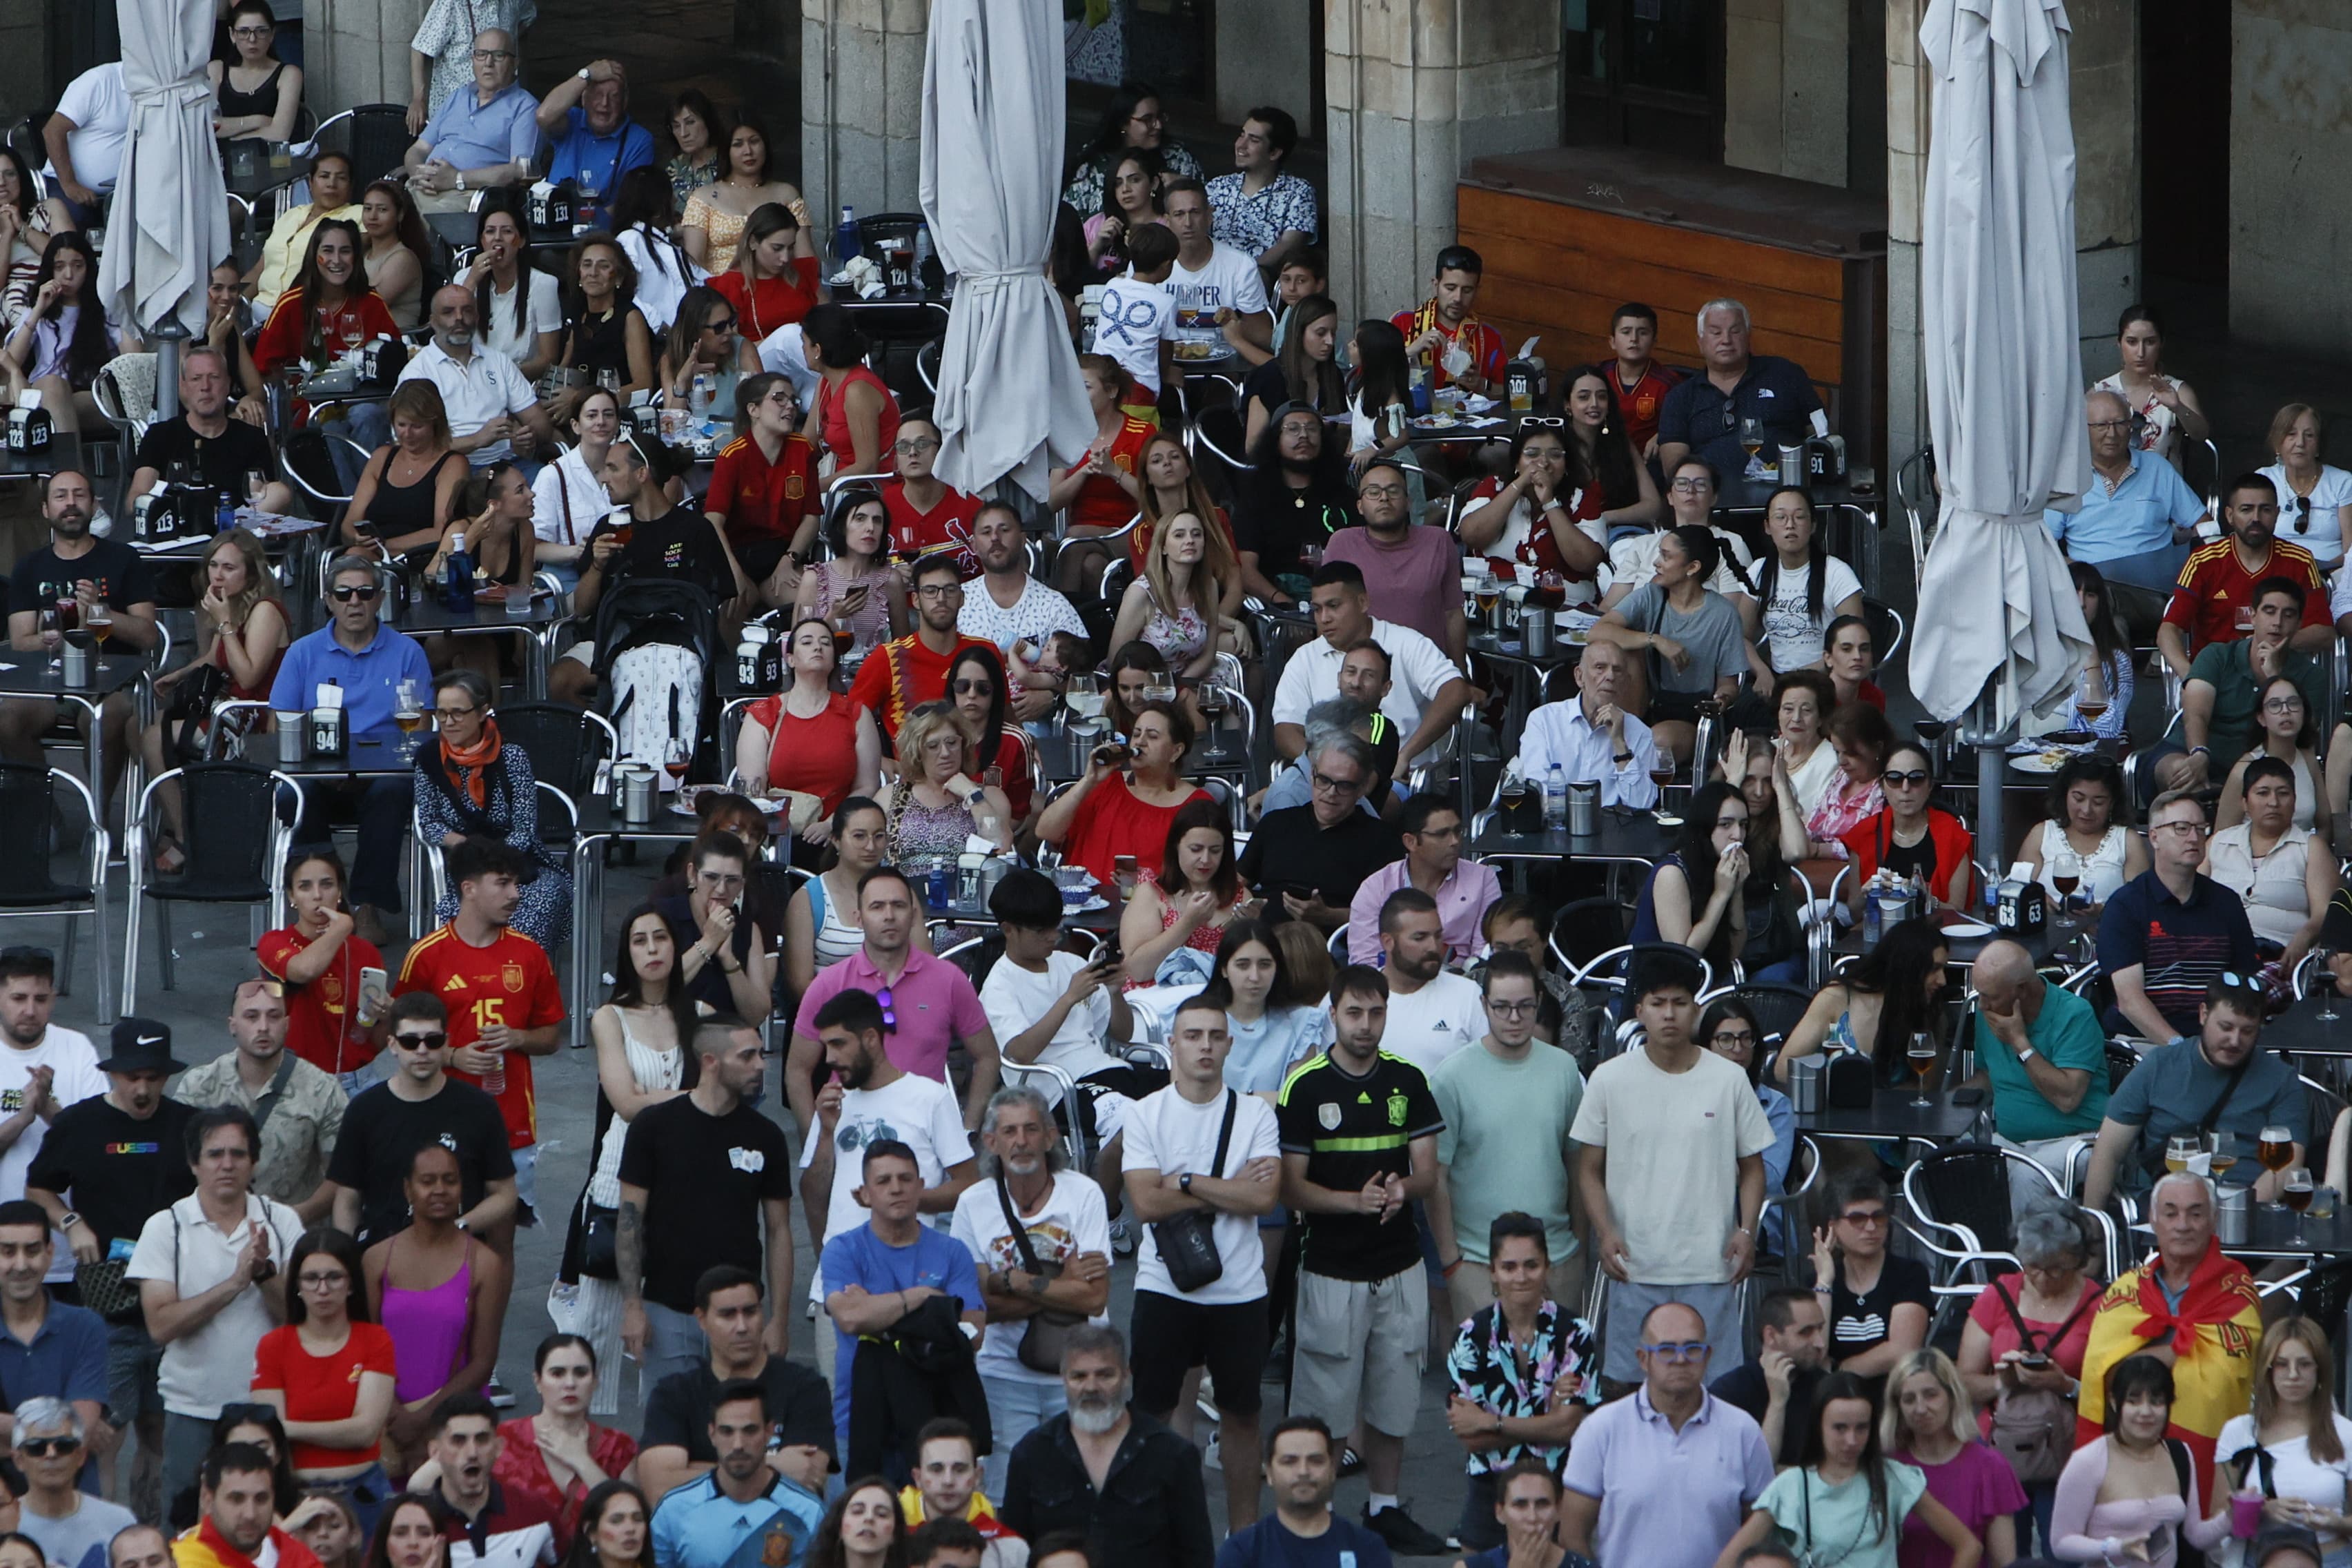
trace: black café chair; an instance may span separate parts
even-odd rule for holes
[[[147,784],[129,816],[127,855],[130,879],[128,921],[124,942],[121,1012],[136,1013],[138,947],[145,900],[155,900],[159,961],[165,991],[176,988],[169,912],[172,902],[247,905],[255,926],[279,898],[282,866],[292,831],[278,814],[279,791],[297,792],[295,781],[269,770],[236,761],[192,763],[167,771]],[[149,869],[149,821],[157,808],[156,791],[175,781],[183,794],[184,867],[171,878],[154,876]]]
[[[79,921],[88,918],[93,925],[100,1022],[111,1022],[108,994],[109,960],[104,907],[109,837],[89,790],[75,776],[57,768],[0,762],[0,920],[61,917],[66,926],[62,955],[55,969],[58,993],[69,995]],[[69,795],[77,797],[86,826],[81,864],[71,880],[59,880],[49,845],[52,827]]]
[[[360,105],[342,111],[320,123],[310,138],[321,152],[331,151],[347,154],[352,162],[355,190],[396,170],[415,138],[407,130],[405,105],[381,103]]]

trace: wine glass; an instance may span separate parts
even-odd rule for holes
[[[1661,752],[1653,760],[1649,768],[1649,777],[1657,790],[1657,805],[1654,818],[1660,826],[1680,826],[1684,819],[1671,811],[1667,793],[1675,775],[1675,764],[1671,754]]]
[[[2315,1184],[2308,1166],[2297,1165],[2286,1169],[2280,1190],[2284,1206],[2295,1215],[2292,1244],[2299,1247],[2309,1245],[2303,1227],[2303,1216],[2312,1201]]]
[[[264,493],[270,480],[265,471],[257,468],[247,470],[245,477],[247,499],[252,508],[258,510]]]
[[[2265,1172],[2275,1173],[2287,1169],[2294,1162],[2294,1142],[2292,1130],[2284,1125],[2272,1124],[2261,1128],[2258,1137],[2257,1156]],[[2284,1205],[2274,1201],[2263,1206],[2273,1212],[2283,1212]]]
[[[681,785],[690,764],[692,748],[684,738],[676,738],[669,742],[666,750],[665,767],[676,788]]]
[[[1934,1101],[1927,1095],[1926,1081],[1936,1067],[1937,1053],[1932,1035],[1925,1031],[1917,1031],[1909,1037],[1906,1053],[1908,1063],[1916,1079],[1916,1095],[1911,1103],[1914,1108],[1924,1110],[1933,1109]]]
[[[83,616],[84,628],[89,631],[96,643],[99,653],[103,655],[105,644],[114,626],[110,607],[102,600],[96,600]]]
[[[2071,917],[2072,897],[2081,882],[2082,863],[2079,857],[2071,850],[2062,850],[2051,857],[2051,881],[2060,899],[2060,916],[2056,922],[2057,931],[2071,932],[2076,929],[2076,923]]]
[[[62,673],[61,647],[62,635],[58,612],[53,605],[41,609],[39,626],[42,646],[49,654],[47,674],[59,677]]]
[[[2110,700],[2103,672],[2096,663],[2085,665],[2077,679],[2074,707],[2086,723],[2094,724],[2109,709]]]
[[[1229,704],[1229,693],[1213,679],[1202,683],[1196,689],[1196,699],[1204,721],[1203,760],[1222,761],[1224,756],[1220,722]]]
[[[2336,954],[2332,948],[2324,944],[2315,944],[2311,953],[2313,967],[2311,985],[2319,992],[2323,999],[2322,1010],[2317,1014],[2318,1020],[2324,1023],[2332,1023],[2339,1017],[2334,1005],[2336,991],[2335,978],[2331,964]]]
[[[2208,1134],[2206,1142],[2211,1175],[2217,1185],[2239,1162],[2236,1136],[2226,1131],[2217,1129]]]
[[[2200,1140],[2196,1134],[2178,1134],[2168,1137],[2165,1152],[2165,1164],[2168,1173],[2177,1174],[2187,1171],[2191,1158],[2202,1152]]]
[[[396,684],[394,720],[403,737],[402,754],[404,760],[413,760],[418,748],[417,736],[426,720],[423,701],[415,680],[403,679]]]
[[[352,310],[346,310],[340,313],[337,320],[337,331],[341,348],[348,350],[358,347],[362,341],[363,330],[360,314]]]

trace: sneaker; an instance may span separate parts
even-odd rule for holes
[[[1129,1258],[1135,1256],[1138,1247],[1138,1241],[1133,1226],[1128,1219],[1124,1216],[1109,1221],[1109,1232],[1113,1253],[1116,1258]]]
[[[1346,1479],[1361,1473],[1366,1466],[1360,1454],[1350,1446],[1342,1447],[1337,1474],[1339,1479]]]
[[[484,1386],[483,1394],[494,1407],[502,1409],[512,1408],[516,1403],[516,1396],[505,1387],[497,1375],[493,1374]]]
[[[1381,1539],[1394,1555],[1405,1557],[1427,1557],[1442,1555],[1448,1550],[1445,1541],[1422,1526],[1401,1505],[1367,1515],[1364,1521],[1366,1527]]]

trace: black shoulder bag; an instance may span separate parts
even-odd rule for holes
[[[1069,1331],[1087,1321],[1085,1315],[1041,1307],[1027,1321],[1016,1352],[1020,1364],[1032,1371],[1058,1375]],[[994,1184],[1011,1236],[1025,1273],[1048,1283],[1062,1274],[1062,1264],[1041,1261],[1011,1198],[1006,1181],[1001,1170]]]
[[[2231,1071],[2227,1080],[2212,1103],[2191,1131],[2202,1142],[2205,1136],[2213,1131],[2254,1060],[2255,1053],[2250,1052]],[[2151,1152],[2144,1145],[2140,1152],[2140,1164],[2151,1181],[2165,1172],[2164,1144],[2158,1142]]]
[[[1151,1226],[1157,1250],[1177,1291],[1189,1295],[1220,1280],[1223,1267],[1213,1237],[1214,1210],[1188,1210]],[[1228,1089],[1221,1130],[1207,1175],[1221,1176],[1237,1110],[1238,1094]]]

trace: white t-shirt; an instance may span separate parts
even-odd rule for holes
[[[451,432],[460,437],[470,436],[501,414],[521,415],[537,405],[536,393],[520,373],[516,362],[477,342],[467,360],[461,364],[436,342],[429,343],[409,358],[398,379],[402,383],[421,379],[431,381],[441,395]],[[484,468],[512,457],[511,442],[504,439],[477,448],[468,455],[472,467]]]
[[[1612,586],[1628,584],[1635,590],[1654,580],[1664,531],[1632,535],[1609,547],[1609,567]],[[1723,528],[1710,527],[1722,554],[1716,572],[1704,586],[1718,595],[1753,597],[1748,576],[1752,556],[1744,541]]]
[[[1185,1100],[1172,1084],[1144,1099],[1128,1116],[1124,1169],[1208,1174],[1226,1107],[1223,1094],[1201,1106]],[[1139,1292],[1148,1290],[1201,1305],[1235,1304],[1263,1299],[1266,1291],[1255,1216],[1218,1211],[1212,1231],[1223,1268],[1219,1279],[1188,1296],[1177,1291],[1160,1257],[1151,1227],[1144,1226],[1134,1288]],[[1234,1127],[1223,1169],[1213,1173],[1231,1179],[1253,1158],[1279,1158],[1279,1140],[1274,1110],[1254,1094],[1237,1094]]]
[[[1601,1064],[1590,1080],[1570,1131],[1574,1142],[1607,1151],[1605,1185],[1633,1279],[1646,1286],[1728,1282],[1728,1267],[1721,1252],[1738,1221],[1738,1159],[1764,1152],[1775,1139],[1759,1100],[1743,1070],[1725,1058],[1702,1049],[1691,1069],[1672,1075],[1655,1067],[1645,1048],[1633,1048]]]
[[[614,509],[600,479],[590,471],[578,446],[564,450],[554,462],[545,465],[533,481],[534,502],[533,525],[535,535],[544,542],[583,544],[596,527]]]
[[[1433,980],[1410,994],[1390,994],[1381,1049],[1409,1059],[1427,1076],[1454,1053],[1478,1041],[1487,1028],[1480,986],[1462,975],[1443,971]]]
[[[2348,1457],[2326,1465],[2310,1456],[2307,1437],[2298,1436],[2264,1446],[2272,1460],[2270,1480],[2273,1494],[2281,1499],[2294,1499],[2315,1504],[2333,1513],[2344,1510],[2348,1479],[2352,1480],[2352,1419],[2336,1413],[2333,1419],[2339,1447]],[[2216,1457],[2224,1461],[2256,1444],[2256,1431],[2251,1414],[2233,1416],[2221,1428],[2215,1448]],[[2258,1484],[2260,1474],[2256,1461],[2248,1461],[2248,1485]]]
[[[478,347],[495,349],[519,367],[537,353],[536,333],[562,331],[563,320],[557,280],[552,275],[533,268],[525,272],[524,324],[518,330],[514,292],[497,293],[495,282],[487,319],[478,322]]]
[[[1769,658],[1775,672],[1794,669],[1816,662],[1823,654],[1825,628],[1845,597],[1862,593],[1861,582],[1848,564],[1834,556],[1824,557],[1826,571],[1819,618],[1807,615],[1807,591],[1814,568],[1810,563],[1802,573],[1780,572],[1769,600],[1757,586],[1753,595],[1762,602],[1762,628],[1769,645]],[[1760,584],[1771,556],[1757,561],[1750,573],[1750,585]]]
[[[1426,706],[1447,682],[1461,677],[1461,671],[1439,647],[1420,631],[1376,618],[1370,621],[1370,637],[1390,656],[1391,682],[1380,708],[1408,737],[1417,730]],[[1326,637],[1318,637],[1298,648],[1285,664],[1276,694],[1272,714],[1273,722],[1303,724],[1311,705],[1339,696],[1338,678],[1345,655]],[[1404,759],[1408,767],[1422,758]],[[1434,756],[1436,747],[1423,756]]]
[[[1086,967],[1086,961],[1074,953],[1057,951],[1047,955],[1045,973],[1037,974],[1003,959],[993,964],[978,995],[1000,1047],[1034,1026],[1066,991],[1074,977]],[[1118,1063],[1104,1049],[1112,1009],[1108,989],[1098,986],[1091,995],[1071,1007],[1056,1033],[1034,1061],[1055,1068],[1076,1079]],[[1059,1085],[1049,1079],[1024,1079],[1053,1103],[1060,1099]]]
[[[58,102],[56,112],[78,127],[68,136],[68,152],[80,184],[100,194],[110,192],[116,183],[124,147],[128,140],[131,103],[124,83],[121,63],[116,61],[87,69],[70,83]],[[57,174],[53,163],[43,165],[42,175],[52,176]]]
[[[2260,476],[2270,480],[2277,492],[2279,507],[2276,538],[2294,542],[2311,553],[2324,574],[2336,568],[2345,557],[2338,508],[2352,503],[2352,473],[2324,463],[2309,498],[2309,511],[2306,517],[2287,480],[2284,464],[2274,463],[2258,470]],[[2295,523],[2305,522],[2305,531],[2297,532]]]
[[[1215,320],[1218,310],[1229,308],[1244,316],[1268,310],[1261,273],[1253,258],[1223,243],[1213,242],[1213,253],[1200,270],[1190,270],[1179,258],[1165,287],[1174,300],[1176,313],[1173,334],[1179,342],[1196,342],[1223,347],[1223,336]]]
[[[1033,577],[1024,575],[1024,592],[1010,609],[998,605],[983,579],[975,580],[965,587],[963,604],[958,616],[958,631],[965,636],[992,641],[1008,658],[1014,642],[1024,639],[1042,648],[1044,639],[1053,632],[1066,630],[1083,638],[1087,635],[1083,621],[1066,595]]]
[[[51,1093],[60,1109],[106,1092],[108,1082],[97,1065],[99,1058],[91,1041],[82,1033],[51,1023],[38,1044],[20,1048],[0,1037],[0,1117],[12,1116],[24,1107],[24,1092],[33,1068],[46,1067],[52,1070]],[[26,1195],[26,1173],[42,1145],[49,1123],[36,1117],[0,1157],[0,1201],[22,1199]],[[74,1258],[63,1237],[53,1232],[55,1259],[47,1279],[55,1282],[72,1279]]]
[[[269,1252],[282,1277],[293,1245],[305,1228],[293,1207],[249,1194],[246,1217],[226,1235],[205,1216],[198,1195],[191,1194],[147,1218],[125,1273],[128,1279],[171,1281],[184,1301],[214,1288],[236,1272],[255,1223],[269,1232]],[[258,1340],[278,1324],[262,1300],[261,1286],[247,1284],[209,1321],[163,1346],[158,1384],[168,1413],[208,1420],[218,1417],[221,1405],[248,1397]]]
[[[1105,285],[1091,351],[1115,359],[1133,379],[1157,395],[1160,388],[1160,346],[1162,341],[1175,337],[1176,304],[1167,283],[1146,283],[1136,279],[1130,270]]]
[[[1076,1255],[1089,1252],[1111,1256],[1107,1209],[1099,1184],[1079,1172],[1066,1170],[1055,1174],[1044,1207],[1035,1214],[1022,1216],[1032,1251],[1041,1264],[1065,1264]],[[996,1181],[984,1178],[961,1194],[952,1216],[951,1234],[972,1254],[983,1281],[992,1271],[1026,1268],[1007,1222]],[[1059,1387],[1059,1374],[1036,1373],[1019,1363],[1018,1348],[1029,1323],[1024,1320],[989,1323],[976,1360],[982,1373]],[[1107,1324],[1108,1315],[1097,1314],[1091,1321]]]
[[[920,1181],[925,1187],[939,1185],[948,1167],[972,1160],[973,1153],[953,1091],[940,1081],[909,1072],[882,1089],[846,1090],[833,1134],[835,1173],[828,1202],[825,1235],[843,1235],[867,1222],[868,1213],[853,1194],[863,1181],[862,1152],[870,1142],[891,1139],[907,1144],[916,1155]],[[822,1266],[811,1270],[810,1299],[823,1302]],[[816,1138],[804,1138],[800,1167],[805,1171],[813,1163]],[[942,1216],[928,1215],[924,1222],[944,1229]]]
[[[616,239],[637,271],[637,286],[632,300],[655,334],[665,333],[675,320],[677,308],[687,289],[705,282],[710,274],[691,260],[673,235],[654,235],[650,239],[646,226],[640,223],[621,233]]]

